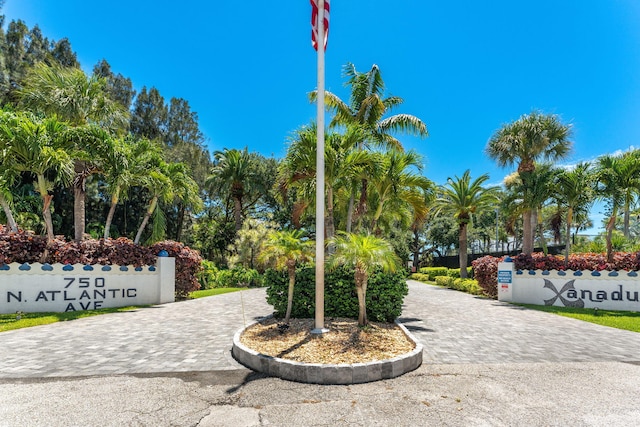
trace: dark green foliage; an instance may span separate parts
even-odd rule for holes
[[[220,288],[243,287],[247,287],[251,286],[254,287],[261,286],[262,283],[260,275],[257,270],[243,267],[241,266],[237,266],[232,269],[220,270],[215,274],[215,286],[212,287]]]
[[[378,270],[369,277],[367,292],[367,315],[370,321],[382,321],[391,322],[401,314],[403,300],[409,291],[405,280],[404,273],[383,273]],[[358,318],[358,303],[355,288],[354,273],[352,269],[342,267],[325,274],[325,317],[341,317]],[[297,268],[292,311],[292,317],[303,318],[313,318],[315,314],[315,269],[311,267]],[[286,272],[280,272],[270,269],[265,272],[263,280],[267,290],[267,302],[273,306],[277,316],[283,316],[286,310],[288,279]]]

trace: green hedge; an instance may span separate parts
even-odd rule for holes
[[[447,270],[449,270],[445,267],[425,267],[419,269],[419,273],[428,275],[429,277],[429,281],[434,281],[436,276],[443,276],[447,275]]]
[[[401,314],[403,299],[408,293],[408,286],[403,272],[391,274],[378,271],[369,277],[367,291],[367,315],[370,321],[379,321],[392,322]],[[325,274],[325,317],[339,317],[358,318],[358,303],[356,294],[353,269],[343,267]],[[315,269],[311,267],[303,267],[297,269],[292,308],[292,317],[303,318],[313,318],[315,314]],[[283,317],[286,311],[288,283],[288,277],[286,273],[268,269],[263,276],[264,284],[267,288],[267,302],[273,306],[276,317]]]

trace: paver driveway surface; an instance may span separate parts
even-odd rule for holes
[[[229,356],[233,334],[244,325],[271,313],[272,309],[265,301],[265,289],[252,289],[246,291],[140,309],[134,312],[111,314],[42,326],[0,333],[0,378],[55,377],[142,373],[230,370],[242,367]],[[424,362],[429,364],[478,363],[572,362],[579,361],[640,361],[640,334],[596,325],[550,314],[524,309],[506,304],[409,280],[409,291],[401,320],[424,345]]]

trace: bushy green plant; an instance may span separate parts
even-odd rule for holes
[[[442,275],[444,276],[437,276],[435,277],[435,281],[436,285],[444,287],[451,287],[453,283],[454,280],[455,279],[447,275]]]
[[[257,270],[245,268],[241,266],[237,266],[232,269],[223,270],[219,270],[216,275],[215,282],[215,287],[221,288],[232,287],[238,287],[261,286],[262,282],[261,276]]]
[[[216,277],[219,271],[214,262],[207,260],[203,260],[201,263],[202,268],[198,276],[198,282],[199,280],[201,290],[211,289],[216,287]]]
[[[445,267],[424,267],[419,269],[420,273],[428,275],[430,281],[434,281],[436,276],[443,276],[447,275],[447,270],[449,270]]]
[[[452,289],[459,290],[468,293],[476,295],[481,295],[483,292],[482,288],[479,286],[477,281],[473,279],[466,279],[458,278],[453,280],[452,285]]]
[[[423,282],[427,282],[431,281],[429,276],[428,274],[418,273],[414,273],[410,275],[410,279],[419,281]]]
[[[401,314],[403,300],[409,291],[403,273],[383,273],[378,270],[369,277],[367,295],[367,315],[369,320],[391,322]],[[325,317],[341,317],[358,318],[358,303],[354,280],[354,269],[345,267],[340,267],[325,274]],[[292,310],[292,317],[303,318],[313,318],[315,314],[315,269],[311,267],[297,268]],[[268,269],[264,275],[264,283],[267,288],[267,302],[272,305],[277,316],[282,317],[286,311],[288,282],[286,273]]]

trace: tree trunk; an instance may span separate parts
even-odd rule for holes
[[[366,273],[357,267],[356,268],[355,275],[356,291],[358,299],[359,310],[358,321],[359,326],[366,326],[368,322],[366,310],[366,297],[367,277]]]
[[[284,323],[288,324],[290,319],[292,308],[292,304],[294,291],[295,281],[295,262],[292,267],[288,261],[287,265],[289,280],[288,291],[287,308],[285,316]]]
[[[540,244],[542,248],[544,254],[546,255],[548,254],[548,250],[545,238],[544,237],[543,232],[542,215],[539,209],[536,209],[536,228],[538,236],[540,240]]]
[[[630,209],[629,202],[625,200],[624,213],[623,219],[624,223],[624,227],[623,231],[624,235],[625,238],[629,239],[630,235]]]
[[[348,233],[352,233],[352,225],[354,210],[355,196],[355,192],[353,191],[352,190],[351,195],[349,201],[347,215],[346,230],[344,230]]]
[[[84,187],[85,185],[84,179],[81,179],[74,183],[74,240],[78,241],[82,241],[85,231],[85,200],[86,192]]]
[[[459,227],[459,253],[460,275],[461,278],[467,278],[467,223],[462,223]]]
[[[151,201],[141,224],[138,230],[135,238],[134,241],[135,244],[139,244],[142,233],[148,222],[151,216],[157,205],[157,201],[158,201],[157,197],[154,197]]]
[[[525,209],[523,213],[523,246],[522,253],[529,255],[533,252],[533,246],[532,223],[531,221],[532,217],[532,213],[530,209]]]
[[[333,192],[333,188],[329,186],[327,188],[327,212],[325,228],[326,232],[326,236],[328,240],[335,236],[335,224],[334,213]],[[328,254],[333,254],[335,251],[335,245],[330,240],[327,246]]]
[[[178,214],[177,223],[176,227],[177,227],[175,240],[179,242],[181,239],[184,225],[186,212],[186,208],[184,204],[180,203],[178,206]]]
[[[240,198],[239,197],[235,197],[233,198],[234,206],[234,214],[235,228],[236,232],[240,230],[242,227],[242,202]]]
[[[571,242],[571,230],[573,211],[573,207],[569,206],[567,214],[566,228],[566,232],[565,257],[564,263],[565,269],[568,265],[568,261],[570,252]]]
[[[106,220],[105,225],[104,236],[103,234],[104,239],[108,239],[110,232],[110,227],[112,223],[116,208],[119,198],[118,194],[119,192],[117,189],[111,197],[111,203],[109,211]]]
[[[2,207],[4,211],[5,215],[7,219],[7,224],[11,232],[16,232],[18,231],[18,227],[13,216],[10,206],[5,197],[1,194],[0,195],[0,204]]]
[[[607,262],[611,263],[613,260],[612,236],[613,229],[615,228],[615,223],[617,214],[615,208],[614,208],[611,216],[607,224],[606,229],[606,240],[607,258]]]

